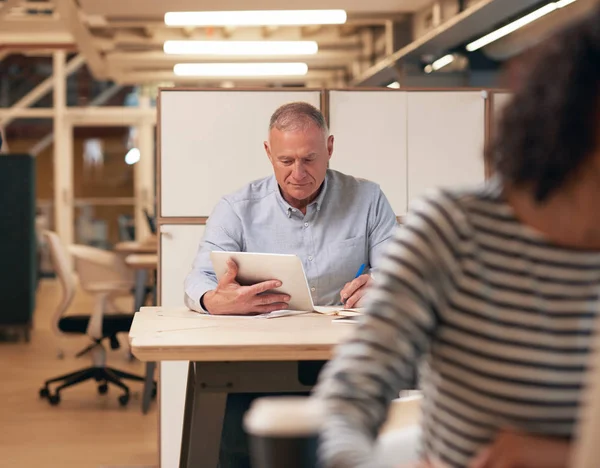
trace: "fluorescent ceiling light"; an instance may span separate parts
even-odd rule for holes
[[[136,164],[140,159],[140,152],[138,148],[134,147],[127,152],[125,159],[126,164],[131,165]]]
[[[256,11],[219,11],[185,12],[167,12],[164,17],[164,21],[167,26],[256,26],[279,25],[310,25],[333,24],[345,24],[347,17],[345,10],[270,10]]]
[[[526,25],[531,23],[556,10],[564,7],[572,3],[577,0],[560,0],[560,1],[550,3],[519,19],[467,45],[466,48],[469,52],[475,51],[499,39],[508,35]]]
[[[435,61],[431,64],[426,65],[424,69],[425,73],[432,73],[433,71],[437,71],[453,62],[454,60],[454,55],[449,54]]]
[[[454,57],[451,53],[435,61],[431,64],[433,71],[436,71],[448,65],[454,61]]]
[[[314,41],[197,41],[191,40],[187,41],[169,40],[164,43],[163,49],[166,54],[176,54],[183,55],[187,54],[210,55],[237,55],[241,56],[252,55],[308,55],[317,53],[318,49],[318,44]]]
[[[299,76],[304,75],[308,72],[308,67],[306,63],[192,63],[190,64],[184,63],[174,65],[174,73],[179,76],[221,77],[266,76]]]
[[[570,4],[575,2],[577,0],[561,0],[557,2],[556,3],[556,4],[558,8],[562,8]]]
[[[397,89],[401,88],[399,82],[395,81],[387,85],[388,88]]]

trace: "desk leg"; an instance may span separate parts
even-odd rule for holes
[[[146,370],[144,384],[142,402],[142,410],[143,414],[147,413],[152,399],[152,395],[154,388],[154,377],[156,365],[156,362],[146,362]]]
[[[146,371],[142,396],[142,410],[143,414],[146,414],[150,405],[152,397],[152,392],[154,388],[154,370],[157,364],[153,362],[148,362],[146,365]],[[138,269],[136,272],[136,277],[134,301],[134,310],[135,312],[139,311],[144,304],[146,295],[146,285],[148,277],[148,270],[144,269]]]
[[[136,277],[134,305],[134,312],[138,312],[144,304],[146,295],[146,291],[145,290],[148,277],[148,271],[145,269],[138,269],[136,272]]]
[[[201,386],[200,377],[196,371],[197,366],[194,362],[190,362],[189,367],[184,417],[180,463],[180,468],[216,468],[218,464],[220,443],[227,398],[227,393],[219,393],[201,392]]]

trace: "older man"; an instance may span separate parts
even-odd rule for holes
[[[269,137],[264,146],[274,171],[274,175],[251,183],[235,193],[222,198],[209,218],[204,238],[185,284],[186,304],[193,310],[213,314],[243,314],[272,311],[287,308],[288,297],[282,294],[260,294],[277,287],[277,278],[252,286],[241,286],[236,282],[237,266],[231,260],[226,274],[218,283],[210,259],[212,250],[263,252],[298,255],[302,261],[315,305],[335,305],[341,301],[348,307],[359,306],[370,282],[369,270],[374,268],[385,243],[389,239],[396,224],[394,212],[377,184],[327,169],[333,152],[334,140],[320,111],[308,103],[296,102],[279,107],[270,118]],[[362,263],[368,267],[361,276],[354,278]]]

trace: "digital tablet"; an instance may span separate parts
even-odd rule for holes
[[[232,258],[238,266],[238,273],[236,280],[240,285],[247,286],[270,280],[278,280],[282,282],[282,286],[270,291],[287,294],[291,297],[289,304],[289,310],[311,311],[315,309],[302,262],[298,256],[290,254],[281,254],[213,251],[210,255],[217,278],[220,280],[227,270],[227,259]]]

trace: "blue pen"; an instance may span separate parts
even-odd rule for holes
[[[355,276],[355,279],[362,275],[363,274],[366,267],[366,264],[362,264],[357,272]]]
[[[366,267],[366,264],[361,264],[354,278],[355,279],[362,275],[363,274]],[[345,300],[342,299],[341,304],[342,305],[346,304],[345,303]]]

